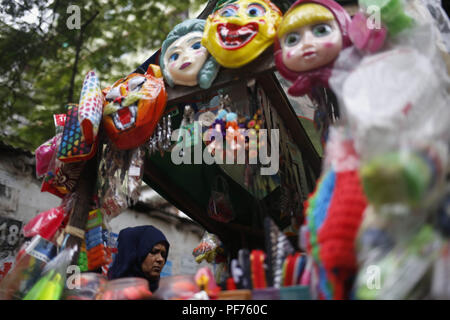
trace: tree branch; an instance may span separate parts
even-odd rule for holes
[[[83,43],[83,35],[87,26],[94,20],[99,13],[99,11],[97,11],[81,26],[80,30],[80,34],[77,42],[76,49],[75,59],[73,67],[68,96],[67,103],[71,103],[75,101],[73,99],[75,83],[75,78],[78,71],[78,65],[81,51]]]

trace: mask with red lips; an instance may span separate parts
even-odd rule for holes
[[[214,13],[209,16],[206,23],[202,40],[202,44],[221,65],[228,68],[238,68],[252,61],[256,58],[268,47],[272,44],[276,33],[276,28],[281,18],[281,12],[274,4],[267,0],[239,0],[235,1],[231,0],[219,1]]]

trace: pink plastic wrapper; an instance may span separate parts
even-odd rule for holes
[[[65,215],[64,207],[60,206],[60,207],[53,208],[47,211],[40,213],[31,220],[24,226],[23,230],[25,238],[33,237],[39,235],[47,240],[51,240],[60,226],[64,219]]]
[[[54,136],[54,137],[50,139],[41,145],[35,150],[36,168],[36,174],[38,178],[44,176],[48,172],[50,161],[51,163],[52,158],[56,151],[58,146],[58,136]]]

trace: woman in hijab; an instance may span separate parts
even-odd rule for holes
[[[160,274],[167,260],[170,245],[163,233],[153,226],[138,226],[140,227],[127,228],[120,231],[118,238],[118,253],[109,271],[108,275],[110,280],[125,277],[139,277],[148,279],[150,291],[155,292],[158,288],[159,284]]]

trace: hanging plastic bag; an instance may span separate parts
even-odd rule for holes
[[[377,206],[399,204],[411,207],[419,206],[424,207],[442,196],[442,185],[445,178],[445,170],[448,160],[448,142],[450,138],[448,108],[450,79],[447,73],[445,64],[437,49],[432,24],[424,23],[390,40],[386,50],[373,55],[362,56],[356,49],[348,49],[341,52],[330,79],[330,84],[339,99],[345,121],[351,129],[355,142],[355,146],[362,159],[361,171],[362,179],[370,202]]]
[[[66,280],[67,268],[70,264],[74,253],[78,250],[76,246],[75,248],[67,248],[62,251],[50,262],[46,265],[39,280],[36,283],[25,296],[22,300],[60,300],[65,284]]]
[[[221,248],[221,243],[218,237],[215,235],[206,231],[205,232],[199,244],[193,251],[193,255],[197,263],[201,263],[205,259],[208,263],[212,263],[215,259],[218,253],[224,252]]]
[[[43,180],[41,188],[41,192],[49,192],[63,199],[68,193],[73,192],[84,167],[85,162],[69,163],[62,163],[57,157],[57,152],[54,152],[52,158],[49,163],[47,168],[47,172]],[[61,136],[59,133],[54,141],[56,150],[58,150],[61,142]]]
[[[47,240],[51,240],[60,226],[65,217],[64,207],[60,206],[43,212],[37,215],[32,219],[23,227],[24,235],[26,238],[33,237],[39,235]]]
[[[219,175],[215,179],[211,188],[211,194],[208,205],[208,215],[213,219],[220,222],[226,223],[234,219],[235,216],[231,201],[229,197],[228,186],[227,182],[223,176]]]
[[[128,207],[135,204],[139,199],[144,167],[143,169],[145,153],[144,146],[129,150],[119,150],[111,145],[106,145],[103,150],[103,155],[99,167],[99,183],[100,181],[99,196],[101,206],[105,211],[108,218],[113,218],[119,214]]]
[[[80,125],[82,134],[87,144],[93,144],[97,137],[100,124],[102,118],[104,97],[100,87],[100,83],[95,71],[91,70],[87,74],[84,80],[80,98],[78,118]]]
[[[15,264],[15,266],[0,283],[0,300],[11,300],[22,299],[24,296],[38,280],[44,267],[56,254],[56,248],[54,244],[38,235],[31,240],[31,241]]]
[[[55,154],[57,150],[57,146],[59,146],[60,136],[55,136],[41,145],[35,150],[36,168],[36,176],[39,178],[43,177],[48,171],[50,163]]]

